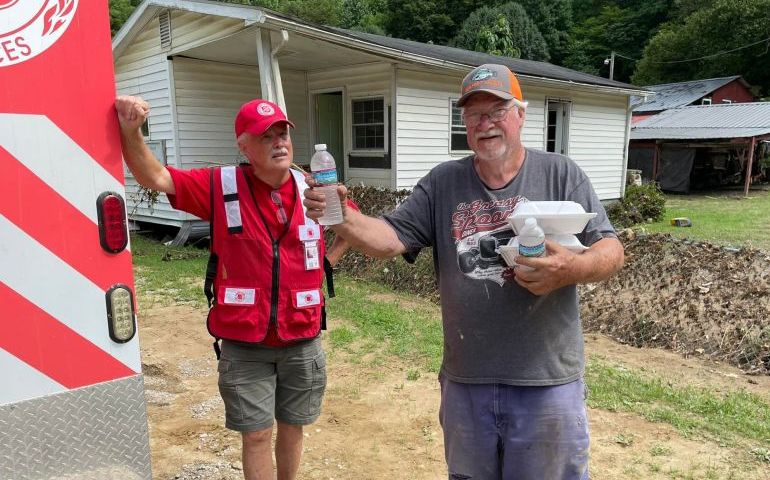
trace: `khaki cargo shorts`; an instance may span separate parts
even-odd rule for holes
[[[287,347],[270,347],[234,342],[223,340],[221,356],[218,365],[220,393],[225,405],[226,427],[235,431],[246,432],[261,430],[272,426],[274,419],[287,424],[306,425],[313,423],[318,418],[326,384],[326,363],[320,337]]]

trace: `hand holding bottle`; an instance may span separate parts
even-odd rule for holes
[[[315,152],[311,159],[310,164],[313,179],[316,185],[314,189],[323,194],[324,200],[323,214],[316,218],[320,225],[334,225],[342,223],[343,219],[341,203],[337,190],[338,183],[336,166],[335,161],[331,154],[326,150],[326,144],[315,144]]]

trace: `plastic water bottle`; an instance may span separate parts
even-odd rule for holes
[[[320,225],[333,225],[342,223],[343,219],[339,197],[336,190],[338,182],[336,166],[334,158],[326,149],[326,144],[315,144],[315,152],[311,158],[310,167],[314,179],[318,185],[316,188],[323,192],[325,196],[326,209],[322,217],[317,220]]]
[[[543,230],[537,223],[536,218],[527,218],[518,235],[519,255],[526,257],[542,257],[546,255],[545,240],[545,235]],[[522,266],[518,267],[527,270],[531,270],[531,267]]]

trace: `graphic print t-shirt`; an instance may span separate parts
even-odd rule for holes
[[[444,353],[442,374],[451,380],[467,383],[502,383],[516,385],[558,385],[580,378],[583,370],[583,344],[576,287],[568,286],[543,296],[536,296],[506,278],[504,261],[496,252],[496,248],[507,243],[514,234],[506,219],[520,201],[571,200],[581,204],[586,211],[598,214],[577,237],[586,247],[605,237],[614,237],[614,231],[585,173],[569,157],[527,149],[524,163],[515,178],[502,189],[488,189],[479,178],[473,166],[473,156],[440,164],[419,181],[409,198],[396,211],[384,217],[394,228],[403,244],[413,253],[432,245],[440,289],[444,330]]]

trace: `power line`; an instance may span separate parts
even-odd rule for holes
[[[751,47],[764,42],[770,42],[770,37],[729,50],[723,51],[708,55],[690,59],[667,61],[650,61],[650,63],[657,64],[672,64],[683,63],[707,59],[730,53]],[[614,55],[620,57],[637,62],[641,59],[623,55],[616,52]]]
[[[615,56],[623,58],[634,61],[638,61],[641,59],[629,57],[615,52]]]
[[[683,63],[687,62],[707,59],[730,53],[744,49],[761,43],[770,41],[770,37],[733,49],[719,52],[712,54],[700,57],[683,60],[668,61],[658,62],[650,62],[656,64],[670,64]]]

